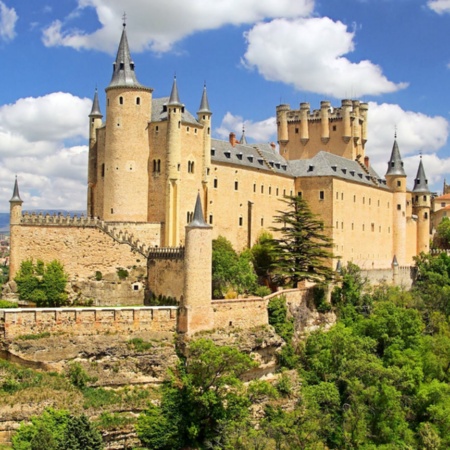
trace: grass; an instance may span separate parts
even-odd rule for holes
[[[50,332],[41,332],[43,333],[29,334],[21,335],[16,339],[23,340],[36,340],[49,337],[51,336]]]
[[[0,299],[0,308],[16,308],[18,307],[18,303],[17,302],[13,302],[6,300],[4,300]],[[1,446],[0,449],[1,450]]]
[[[153,344],[150,342],[144,341],[143,339],[139,338],[133,338],[127,342],[128,347],[135,350],[139,352],[142,352],[150,349],[153,348]]]

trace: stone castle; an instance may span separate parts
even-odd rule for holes
[[[300,195],[308,202],[313,212],[321,216],[334,243],[335,265],[350,262],[379,275],[395,266],[410,267],[417,253],[429,251],[431,198],[423,165],[420,160],[413,190],[409,192],[398,143],[394,142],[385,178],[380,177],[374,170],[365,152],[368,122],[368,104],[353,100],[343,100],[340,107],[332,107],[328,101],[321,102],[320,109],[311,111],[309,103],[302,103],[296,111],[283,103],[276,108],[278,144],[248,144],[243,130],[239,141],[233,132],[226,141],[211,138],[212,116],[205,85],[196,115],[190,113],[181,101],[175,78],[169,97],[153,98],[153,90],[139,83],[128,45],[126,29],[124,25],[110,84],[106,88],[106,117],[104,121],[96,91],[89,119],[89,144],[87,217],[50,216],[23,213],[17,180],[11,200],[11,243],[10,272],[13,279],[23,259],[61,260],[71,278],[72,287],[84,298],[96,298],[99,305],[143,305],[145,294],[170,296],[182,301],[177,317],[180,331],[207,329],[219,320],[211,303],[211,240],[221,235],[229,239],[237,250],[252,246],[260,234],[274,225],[273,218],[284,205],[280,200],[289,195]],[[239,317],[258,315],[258,302],[245,304],[236,300],[228,302],[220,321],[240,323]],[[127,279],[119,279],[116,274],[122,268],[128,271]]]

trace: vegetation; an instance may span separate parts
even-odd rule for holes
[[[233,248],[231,244],[226,238],[220,236],[212,242],[212,270],[213,298],[224,298],[229,290],[238,294],[249,293],[253,293],[257,286],[257,277],[253,269],[251,252],[248,249],[238,254]]]
[[[18,307],[18,303],[0,299],[0,308],[16,308]]]
[[[278,215],[273,220],[280,226],[272,228],[272,231],[278,232],[279,237],[273,240],[273,261],[274,273],[279,277],[283,283],[288,282],[295,287],[299,281],[308,280],[321,282],[332,278],[333,271],[330,265],[330,260],[333,256],[331,251],[332,241],[324,231],[324,224],[318,217],[311,212],[306,201],[298,196],[286,198],[282,200],[286,205],[283,211],[277,211]]]
[[[433,247],[443,249],[450,249],[450,217],[443,217],[442,221],[437,225],[436,232],[433,238]]]
[[[127,270],[123,268],[118,268],[117,270],[117,274],[120,280],[124,280],[128,278],[129,274],[128,270]]]
[[[55,260],[46,264],[41,260],[37,260],[35,264],[32,260],[26,260],[21,263],[20,269],[15,278],[17,285],[20,299],[33,302],[40,307],[56,307],[65,305],[67,302],[67,294],[65,290],[68,278],[61,263]]]
[[[64,410],[56,410],[49,408],[39,416],[32,417],[31,424],[22,424],[13,438],[13,450],[67,450],[98,450],[103,449],[102,437],[85,415],[75,416]]]

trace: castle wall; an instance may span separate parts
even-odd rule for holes
[[[218,300],[213,300],[212,303],[214,322],[214,328],[220,328],[234,327],[239,328],[250,328],[268,324],[267,301],[265,298],[248,298],[246,299]]]
[[[363,278],[367,278],[368,282],[372,285],[377,285],[383,283],[391,284],[394,280],[393,273],[393,269],[376,269],[374,270],[362,270],[361,274]],[[398,268],[398,273],[396,281],[396,286],[401,286],[407,289],[411,287],[414,280],[414,268],[407,266],[402,266]]]
[[[164,306],[160,307],[100,308],[70,308],[0,309],[0,335],[7,339],[13,339],[22,335],[37,334],[45,332],[79,335],[91,335],[101,333],[127,333],[135,331],[176,332],[177,307]]]
[[[276,211],[283,209],[284,205],[280,200],[286,195],[292,195],[294,184],[292,178],[279,175],[272,172],[245,169],[231,165],[215,163],[212,167],[209,192],[209,203],[206,217],[206,221],[213,225],[213,239],[220,235],[225,236],[232,244],[235,249],[240,250],[253,244],[261,233],[276,225],[273,221],[273,216],[277,215]],[[249,217],[252,221],[249,227]]]
[[[160,295],[174,297],[179,301],[183,295],[184,283],[184,260],[180,259],[150,259],[148,263],[148,288],[152,295],[156,296]]]
[[[105,163],[105,145],[106,127],[104,126],[97,130],[96,155],[95,169],[96,171],[96,180],[95,184],[92,188],[93,192],[93,216],[98,218],[102,217],[103,213],[104,203],[104,185]]]

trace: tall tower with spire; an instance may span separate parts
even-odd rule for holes
[[[431,194],[429,190],[428,183],[422,161],[422,157],[421,156],[416,177],[414,183],[414,187],[412,192],[413,198],[413,212],[417,217],[417,254],[429,251],[430,233],[430,223],[431,201]]]
[[[393,193],[393,200],[391,205],[393,217],[392,226],[393,240],[393,253],[397,258],[399,265],[406,265],[406,243],[407,233],[406,210],[406,200],[407,195],[406,190],[406,176],[397,141],[397,135],[395,137],[390,159],[388,163],[388,169],[385,176],[388,186]]]
[[[88,215],[92,217],[96,215],[95,210],[95,198],[94,193],[97,182],[97,161],[98,157],[97,150],[97,131],[102,125],[102,120],[103,116],[100,110],[97,88],[95,91],[92,108],[89,117],[89,149],[88,172],[87,210]]]
[[[103,184],[103,209],[102,218],[107,221],[142,222],[148,222],[148,172],[149,146],[147,126],[151,117],[152,89],[141,85],[137,80],[135,72],[135,66],[130,54],[126,31],[126,24],[124,23],[120,42],[113,68],[113,73],[109,86],[105,89],[107,98],[106,117],[105,149],[104,162],[99,169]]]
[[[19,267],[21,261],[16,252],[18,251],[19,245],[16,245],[16,239],[18,239],[17,233],[18,229],[19,231],[22,214],[22,206],[23,202],[20,197],[17,177],[16,175],[12,196],[10,200],[10,250],[11,248],[9,265],[10,271],[10,279],[13,279]]]
[[[199,108],[197,112],[198,121],[203,125],[203,136],[202,159],[202,176],[203,198],[203,203],[205,206],[205,217],[208,213],[207,208],[209,201],[209,182],[211,166],[211,120],[212,112],[211,112],[207,95],[206,84],[205,83]]]

